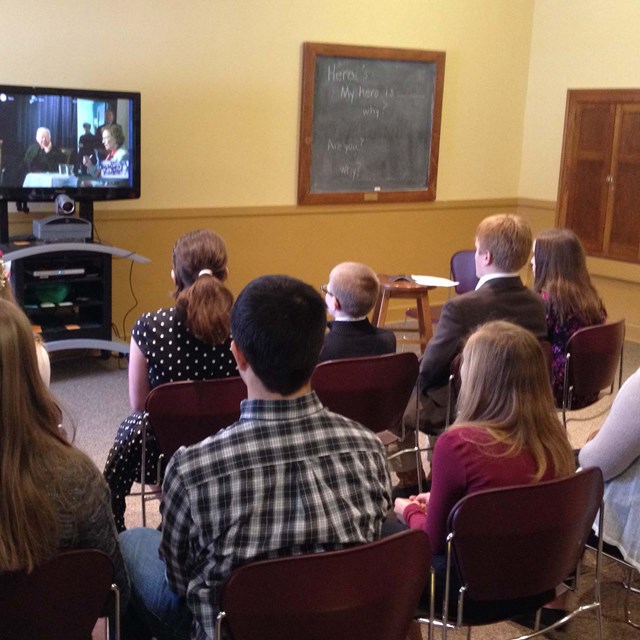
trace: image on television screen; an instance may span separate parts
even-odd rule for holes
[[[53,200],[60,192],[79,200],[94,200],[136,198],[140,196],[140,93],[5,86],[0,85],[0,199],[7,200],[42,201]]]

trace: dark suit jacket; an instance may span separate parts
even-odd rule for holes
[[[324,345],[319,358],[319,363],[328,360],[380,355],[395,353],[396,349],[396,335],[391,331],[374,327],[367,318],[356,321],[335,321],[329,323],[329,331],[325,336]]]
[[[447,385],[451,364],[455,356],[461,351],[464,341],[479,325],[492,320],[507,320],[524,327],[532,332],[537,338],[546,338],[547,332],[544,304],[540,295],[525,287],[519,277],[489,279],[480,289],[449,299],[443,306],[434,337],[429,342],[421,361],[419,377],[420,388],[423,394],[427,392]]]

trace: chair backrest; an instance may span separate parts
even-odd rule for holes
[[[95,625],[109,597],[113,581],[113,565],[108,555],[96,550],[76,550],[63,553],[28,574],[22,570],[0,574],[0,637],[4,640],[42,639],[53,640],[88,640]]]
[[[453,551],[461,580],[469,597],[476,601],[507,600],[532,596],[553,589],[570,576],[577,566],[602,500],[604,484],[600,468],[590,468],[563,479],[478,492],[465,497],[454,506],[449,517],[449,529],[453,534]]]
[[[474,290],[478,282],[478,277],[476,276],[475,259],[475,250],[461,250],[452,255],[450,261],[450,271],[452,279],[460,283],[455,286],[455,293],[460,294]]]
[[[420,530],[409,530],[380,540],[334,552],[326,552],[262,561],[240,567],[227,579],[221,594],[221,609],[234,640],[258,639],[265,640],[322,640],[344,638],[355,640],[404,640],[422,592],[426,585],[431,563],[431,553],[427,536]]]
[[[404,352],[370,357],[325,361],[317,366],[311,378],[311,385],[318,395],[322,403],[332,411],[353,419],[375,432],[386,430],[401,423],[403,414],[417,380],[419,367],[416,354],[409,352]]]
[[[145,406],[150,426],[155,436],[160,450],[167,459],[181,446],[187,446],[197,443],[238,420],[240,413],[240,402],[247,397],[246,386],[240,377],[206,380],[170,382],[154,387],[146,398]]]
[[[603,389],[608,387],[613,388],[618,372],[618,385],[621,381],[622,371],[622,361],[625,333],[625,319],[615,322],[590,326],[578,330],[569,339],[566,352],[567,356],[565,374],[565,405],[569,399],[569,389],[574,394],[582,397],[595,396]]]

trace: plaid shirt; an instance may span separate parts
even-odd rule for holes
[[[314,393],[291,400],[246,400],[242,402],[240,420],[212,437],[191,447],[179,449],[168,464],[163,487],[163,524],[160,554],[165,560],[167,578],[172,591],[185,596],[194,617],[192,639],[213,638],[221,588],[225,579],[236,567],[260,559],[340,549],[347,545],[363,543],[379,538],[382,521],[391,505],[389,475],[383,447],[373,433],[357,423],[324,408]]]

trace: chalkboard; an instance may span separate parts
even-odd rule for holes
[[[415,201],[435,199],[445,60],[445,52],[379,48],[312,43],[303,43],[302,105],[299,159],[298,202],[302,204]]]

